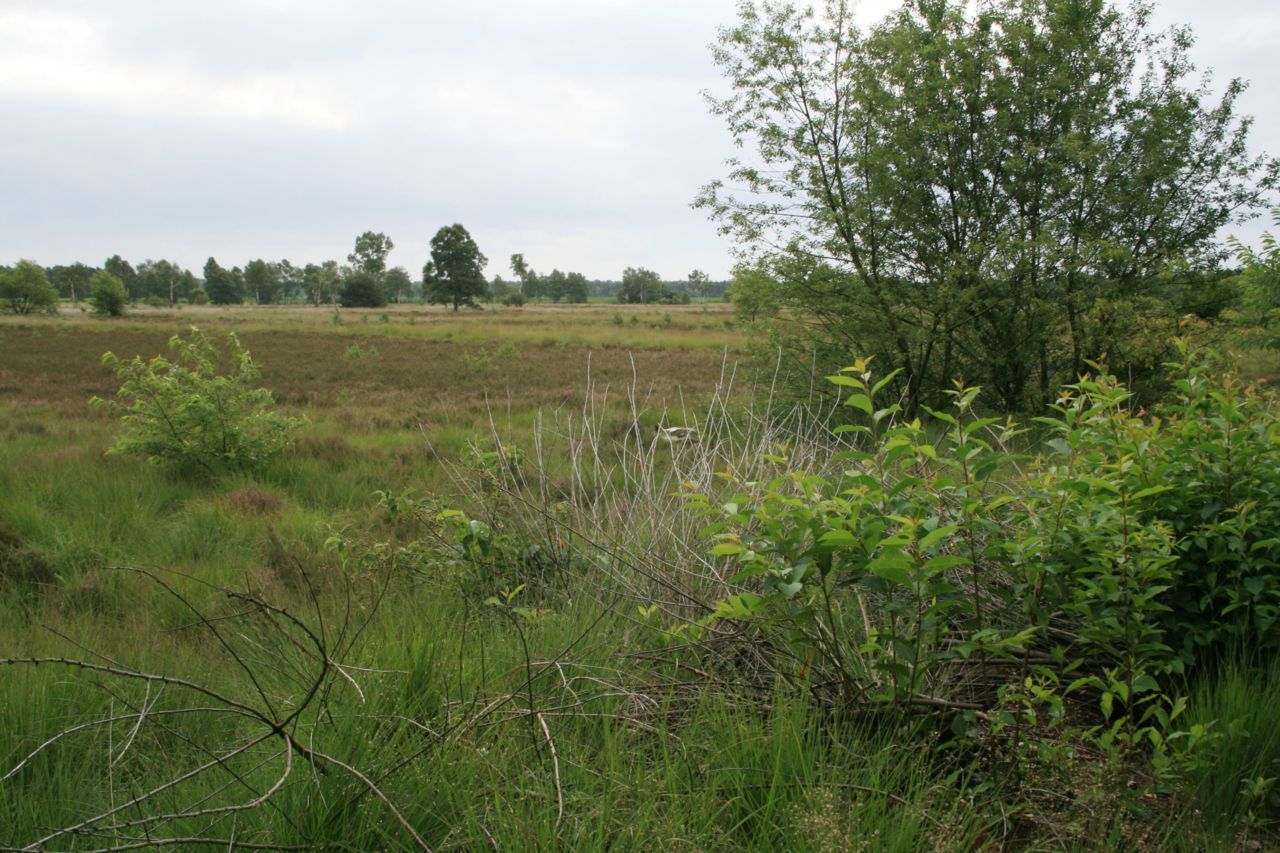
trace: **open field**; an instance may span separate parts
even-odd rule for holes
[[[458,313],[410,306],[363,312],[307,308],[139,310],[115,322],[64,309],[60,316],[0,321],[0,659],[47,659],[41,665],[0,666],[0,846],[131,850],[184,838],[191,845],[375,849],[949,850],[1102,846],[1114,849],[1232,849],[1265,835],[1266,813],[1239,785],[1244,777],[1265,788],[1280,750],[1275,737],[1230,740],[1221,769],[1192,774],[1194,796],[1172,785],[1117,808],[1128,777],[1093,775],[1086,761],[1075,776],[1024,782],[1081,792],[1065,818],[1052,798],[1007,804],[998,793],[1009,778],[972,776],[927,722],[823,714],[754,674],[750,646],[686,653],[664,626],[699,611],[703,590],[723,586],[697,517],[679,510],[673,491],[714,488],[714,471],[734,468],[749,481],[770,470],[758,454],[785,446],[798,462],[831,452],[798,422],[773,428],[743,417],[762,379],[741,363],[747,343],[724,307],[546,307]],[[106,455],[120,424],[88,399],[111,396],[119,383],[100,357],[166,354],[166,339],[191,325],[239,332],[284,411],[307,419],[293,448],[255,475],[197,476],[130,456]],[[1218,688],[1199,684],[1187,716],[1237,731],[1272,732],[1280,670],[1226,670]],[[657,423],[701,425],[717,453],[691,457],[648,440]],[[449,531],[438,510],[462,507],[495,533],[480,552]],[[536,506],[502,487],[509,457],[484,455],[496,441],[523,454]],[[1229,803],[1206,818],[1199,803]]]

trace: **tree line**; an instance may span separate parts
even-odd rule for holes
[[[336,260],[296,265],[287,260],[254,259],[241,266],[224,266],[214,257],[208,258],[199,276],[174,261],[149,259],[135,266],[117,254],[97,268],[81,262],[43,267],[27,259],[12,267],[0,266],[0,301],[11,311],[22,314],[54,308],[59,300],[88,301],[104,313],[119,314],[129,302],[173,307],[179,303],[229,305],[250,303],[259,304],[305,301],[317,306],[376,307],[413,300],[452,306],[454,310],[486,301],[518,306],[530,301],[586,303],[592,296],[614,298],[623,303],[688,303],[691,297],[723,297],[728,282],[714,282],[698,269],[691,272],[687,281],[665,281],[651,269],[627,268],[620,281],[589,280],[581,273],[556,270],[540,275],[518,254],[511,256],[512,281],[497,275],[487,282],[482,272],[488,261],[464,226],[455,224],[441,228],[431,241],[431,258],[416,281],[403,266],[388,267],[388,256],[396,245],[386,233],[367,231],[358,236],[344,264]]]

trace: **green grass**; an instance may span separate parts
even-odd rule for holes
[[[705,424],[704,402],[721,386],[723,362],[745,346],[723,306],[607,306],[537,306],[463,314],[405,305],[367,314],[302,308],[139,310],[118,323],[64,313],[0,327],[0,657],[63,657],[190,680],[253,708],[302,709],[290,733],[299,745],[358,767],[432,849],[663,850],[957,850],[1086,846],[1080,827],[1034,824],[1025,803],[1002,801],[1001,781],[966,772],[965,756],[943,747],[950,721],[908,728],[885,718],[839,718],[774,685],[753,683],[748,660],[705,674],[635,609],[652,590],[645,580],[596,570],[591,549],[511,598],[526,614],[485,602],[463,560],[404,565],[392,557],[410,534],[373,500],[373,491],[433,493],[445,502],[474,504],[486,494],[482,475],[459,468],[473,445],[489,447],[494,433],[532,456],[542,442],[542,481],[557,500],[579,488],[584,499],[611,497],[617,537],[645,560],[674,560],[699,523],[660,514],[682,475],[676,450],[655,459],[649,485],[629,480],[617,463],[629,441],[629,388],[647,436],[658,421]],[[43,742],[78,724],[120,717],[58,738],[0,786],[0,847],[24,845],[124,802],[240,747],[265,730],[252,718],[196,708],[220,704],[185,688],[52,664],[0,666],[0,777]],[[102,351],[153,356],[188,322],[239,328],[284,409],[308,419],[294,448],[258,474],[196,479],[136,458],[104,455],[119,427],[86,400],[114,393],[115,379],[99,362]],[[1243,839],[1271,843],[1267,779],[1280,775],[1280,672],[1271,665],[1233,668],[1190,688],[1189,719],[1221,734],[1207,759],[1151,806],[1140,833],[1096,837],[1113,848],[1231,849]],[[251,843],[349,849],[413,849],[413,838],[369,786],[343,769],[297,754],[289,776],[267,804],[243,811],[101,829],[101,835],[56,839],[52,849],[107,847],[146,838],[213,837]],[[285,762],[278,736],[162,792],[119,820],[245,802],[282,778]],[[253,592],[325,633],[347,671],[324,670],[325,701],[304,704],[308,676],[317,671],[300,628],[226,595],[223,588]],[[590,424],[604,458],[581,483],[567,439]],[[379,355],[347,359],[353,337]],[[731,418],[748,395],[727,393]],[[147,577],[121,566],[156,572],[172,592]]]

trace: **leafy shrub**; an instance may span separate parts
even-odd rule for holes
[[[526,300],[524,294],[519,290],[512,289],[502,297],[502,305],[510,307],[522,307]]]
[[[219,348],[208,333],[193,327],[188,340],[175,335],[168,344],[178,357],[174,362],[159,356],[145,363],[139,356],[126,363],[109,351],[102,359],[124,381],[117,395],[125,402],[104,402],[112,412],[121,414],[125,430],[110,453],[144,453],[154,462],[171,461],[216,473],[227,469],[244,470],[258,469],[285,448],[301,421],[274,412],[272,394],[257,385],[261,373],[234,332],[228,332],[226,350],[227,371],[221,373]]]
[[[128,295],[124,284],[119,278],[104,270],[100,270],[93,275],[90,281],[91,290],[88,300],[94,307],[96,313],[108,316],[116,317],[124,315],[128,299]]]
[[[57,310],[58,298],[57,292],[49,282],[44,269],[32,261],[22,260],[11,270],[0,270],[0,298],[12,313],[23,315],[38,312],[53,312]]]
[[[191,305],[203,305],[208,304],[209,300],[207,293],[203,289],[197,288],[192,290],[189,299]]]
[[[1064,389],[1050,417],[1038,418],[1050,451],[1029,461],[1005,449],[1019,429],[1011,422],[973,416],[976,387],[953,390],[951,411],[929,411],[939,428],[897,420],[899,405],[876,402],[893,375],[874,381],[865,361],[832,378],[861,422],[841,429],[855,438],[855,446],[836,456],[844,471],[833,479],[791,468],[783,450],[771,458],[779,470],[773,479],[746,481],[726,474],[730,495],[689,494],[689,504],[711,517],[712,557],[727,562],[729,590],[704,618],[674,627],[673,639],[698,641],[738,624],[773,651],[775,665],[787,680],[805,679],[838,704],[890,706],[902,711],[947,708],[988,731],[1064,722],[1068,695],[1091,696],[1090,738],[1109,751],[1154,746],[1163,768],[1192,740],[1169,741],[1185,703],[1172,693],[1175,677],[1233,642],[1273,654],[1280,645],[1280,441],[1280,426],[1273,402],[1203,356],[1172,365],[1176,399],[1155,415],[1132,410],[1130,391],[1105,372]]]

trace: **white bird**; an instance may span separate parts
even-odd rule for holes
[[[668,427],[655,426],[657,440],[669,444],[676,444],[685,443],[693,441],[697,438],[697,429],[693,427],[682,426]]]

